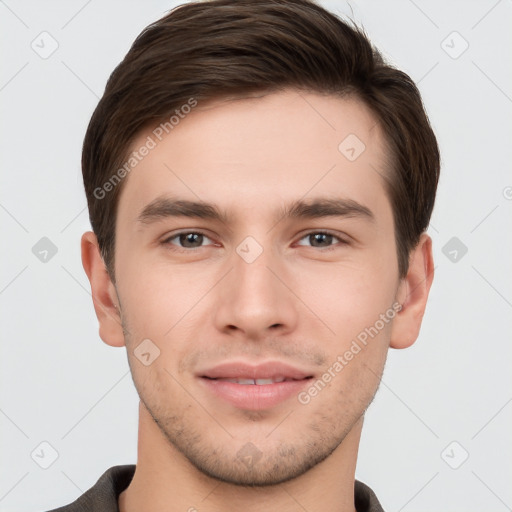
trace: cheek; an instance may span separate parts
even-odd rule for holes
[[[361,331],[374,325],[376,321],[392,307],[398,283],[397,274],[392,270],[387,270],[386,259],[375,258],[376,261],[355,261],[322,265],[307,265],[300,269],[295,278],[297,293],[306,303],[334,332],[334,337],[338,340],[346,340],[356,336]],[[380,329],[384,335],[389,335],[390,322]]]
[[[155,263],[149,263],[142,258],[134,258],[125,262],[119,275],[119,291],[125,315],[129,320],[133,331],[139,336],[158,339],[164,342],[167,337],[171,336],[174,328],[179,326],[182,319],[187,318],[196,305],[212,286],[211,282],[214,276],[194,273],[179,267],[173,268],[169,264]]]

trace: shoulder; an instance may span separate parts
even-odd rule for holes
[[[127,488],[133,477],[135,470],[135,464],[127,465],[114,466],[105,471],[94,485],[75,501],[67,505],[52,510],[47,512],[118,512],[118,501],[119,494]]]
[[[377,497],[372,489],[367,485],[360,481],[359,482],[356,478],[355,483],[355,506],[357,512],[384,512],[384,511]]]

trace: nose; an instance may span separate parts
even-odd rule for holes
[[[230,334],[238,333],[243,334],[244,338],[256,340],[266,338],[270,335],[285,334],[295,329],[298,321],[297,300],[293,293],[293,278],[282,262],[268,250],[264,250],[260,256],[254,261],[248,262],[236,253],[233,254],[231,270],[216,288],[217,292],[215,314],[215,325],[220,331]]]

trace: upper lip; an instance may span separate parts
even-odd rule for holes
[[[279,377],[283,377],[288,379],[301,380],[312,376],[312,374],[284,363],[277,361],[270,361],[258,364],[251,364],[244,362],[234,362],[223,363],[203,371],[198,372],[198,377],[205,377],[213,379],[225,378],[256,379],[273,379]]]

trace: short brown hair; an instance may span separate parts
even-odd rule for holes
[[[416,86],[408,75],[387,64],[362,31],[309,0],[207,0],[180,5],[162,18],[144,29],[108,80],[104,93],[91,118],[83,143],[82,168],[91,224],[97,237],[101,253],[110,276],[114,280],[114,258],[116,213],[123,182],[104,190],[103,186],[125,162],[131,143],[150,124],[169,119],[176,110],[193,99],[202,102],[228,96],[239,97],[258,92],[272,92],[291,87],[299,90],[359,98],[372,111],[381,127],[389,145],[391,177],[386,180],[387,193],[393,210],[399,271],[401,278],[407,274],[409,255],[428,225],[434,204],[440,168],[439,148]]]

